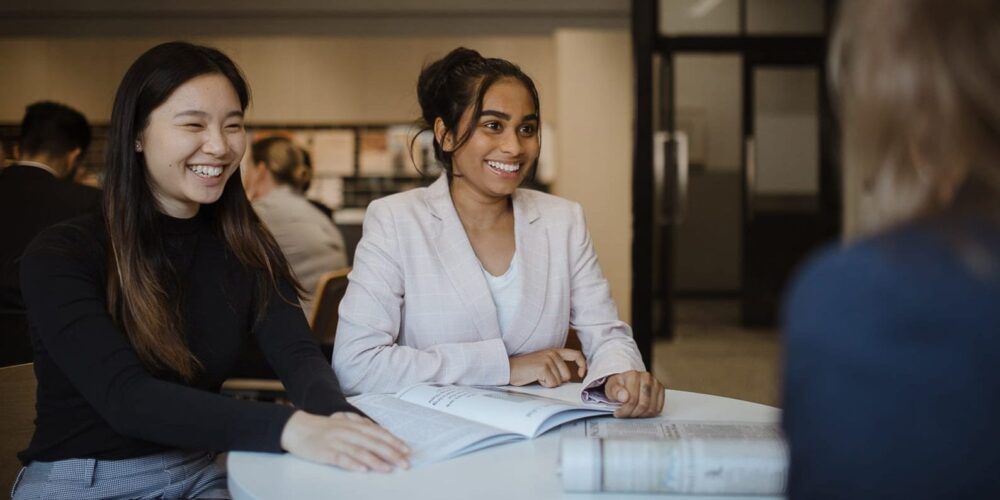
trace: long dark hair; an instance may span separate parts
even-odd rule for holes
[[[417,81],[417,95],[421,109],[420,132],[429,131],[433,132],[436,119],[441,118],[448,133],[457,134],[453,151],[445,151],[435,135],[433,143],[435,157],[450,177],[453,171],[452,160],[453,152],[459,149],[469,138],[474,130],[473,126],[467,126],[460,132],[462,114],[471,106],[472,112],[469,123],[476,123],[481,116],[484,95],[494,83],[503,78],[514,78],[521,82],[530,93],[537,117],[541,120],[539,97],[533,80],[516,65],[504,59],[484,57],[474,50],[459,46],[444,57],[424,67]],[[532,164],[532,175],[536,172]]]
[[[162,243],[160,210],[152,191],[143,154],[136,151],[136,142],[147,125],[150,114],[180,86],[193,78],[208,74],[222,75],[231,83],[245,112],[250,100],[248,85],[236,65],[219,50],[183,42],[171,42],[156,46],[141,55],[126,72],[116,94],[109,133],[103,201],[104,219],[110,242],[107,298],[109,310],[124,332],[143,363],[152,371],[174,371],[185,380],[192,380],[201,366],[185,342],[179,308],[180,301],[170,295],[178,278],[167,257]],[[227,182],[219,200],[207,208],[213,231],[221,237],[240,262],[255,274],[255,295],[261,312],[280,279],[292,283],[298,294],[302,292],[276,242],[254,213],[246,198],[238,169]]]

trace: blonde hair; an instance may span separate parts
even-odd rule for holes
[[[311,173],[304,163],[303,155],[296,146],[287,138],[276,136],[266,138],[256,142],[252,146],[252,154],[256,162],[262,162],[279,184],[288,184],[300,191],[311,179]]]
[[[856,221],[849,216],[846,226],[848,233],[863,233],[922,216],[969,208],[994,213],[1000,212],[1000,3],[995,0],[848,0],[843,4],[832,41],[829,64],[832,87],[837,98],[841,121],[848,210],[858,210]],[[852,200],[852,192],[861,194]]]

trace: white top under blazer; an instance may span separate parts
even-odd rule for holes
[[[447,177],[443,175],[430,186],[392,195],[372,202],[367,210],[345,297],[341,303],[332,364],[345,392],[352,394],[367,392],[394,392],[412,384],[424,382],[469,385],[505,385],[509,383],[509,357],[564,345],[570,328],[576,330],[589,365],[583,388],[601,383],[606,376],[626,371],[645,369],[629,326],[620,320],[607,281],[601,272],[580,204],[532,190],[518,189],[513,195],[516,250],[521,281],[521,300],[505,335],[501,335],[496,308],[479,261],[474,252],[451,199]]]
[[[495,276],[489,273],[486,269],[482,268],[483,275],[486,280],[492,298],[497,311],[498,324],[502,337],[506,336],[510,330],[510,325],[517,313],[523,287],[521,274],[517,263],[519,259],[515,251],[507,270],[500,276]]]

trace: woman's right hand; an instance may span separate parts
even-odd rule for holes
[[[575,362],[578,366],[578,376],[583,377],[586,373],[586,359],[580,351],[564,348],[551,348],[509,358],[510,368],[510,385],[521,386],[537,381],[546,388],[556,387],[570,380],[572,375],[566,361]]]
[[[281,436],[281,447],[290,453],[306,460],[333,465],[349,470],[362,472],[370,471],[391,472],[394,467],[409,468],[407,457],[410,451],[406,444],[383,428],[365,417],[351,412],[338,412],[329,417],[310,414],[302,411],[296,411],[286,423]]]

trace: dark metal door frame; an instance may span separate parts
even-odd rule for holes
[[[636,99],[633,152],[633,182],[632,301],[631,320],[635,339],[647,369],[652,369],[653,327],[653,306],[652,293],[654,280],[652,276],[653,258],[649,251],[652,246],[653,208],[653,171],[652,167],[653,115],[653,45],[656,35],[657,4],[655,0],[632,0],[632,35],[635,76],[635,93]],[[669,324],[673,323],[672,310],[666,312]]]
[[[743,67],[743,111],[741,162],[744,185],[741,191],[744,217],[741,230],[743,243],[741,309],[742,323],[747,326],[771,326],[776,324],[781,297],[780,293],[794,269],[795,261],[791,256],[804,256],[818,243],[833,237],[840,231],[840,192],[833,152],[835,130],[827,93],[824,40],[800,40],[795,45],[753,47],[744,54]],[[754,99],[755,93],[754,70],[762,67],[811,68],[817,70],[818,156],[818,191],[814,206],[806,206],[786,211],[769,212],[758,208],[749,173],[746,142],[751,138],[756,138],[755,123],[756,112]],[[785,228],[808,228],[795,238],[781,239],[775,229],[779,225]]]
[[[632,323],[636,340],[645,361],[649,367],[654,339],[672,339],[674,318],[672,299],[673,279],[669,271],[654,277],[654,259],[660,259],[661,268],[669,270],[673,257],[672,230],[658,236],[662,247],[654,254],[652,250],[655,237],[653,167],[654,90],[653,59],[658,53],[669,66],[676,53],[736,53],[742,55],[746,76],[753,61],[764,60],[772,61],[784,58],[794,61],[806,56],[824,58],[827,36],[746,36],[746,0],[740,0],[740,35],[722,36],[663,36],[658,31],[658,0],[632,0],[632,33],[635,74],[635,116],[633,174],[633,248]],[[830,155],[822,155],[820,180],[822,186],[835,181],[836,176]],[[831,130],[827,99],[821,97],[821,130]],[[821,203],[828,208],[840,204],[836,194],[822,190]],[[826,22],[829,26],[837,0],[825,0]],[[822,133],[821,150],[830,151],[829,134]],[[745,108],[751,99],[744,75],[743,103]],[[674,129],[670,112],[662,126],[668,130]],[[673,67],[664,72],[672,80],[663,84],[673,87]],[[741,174],[745,175],[746,161],[744,150],[741,159]],[[744,110],[744,125],[751,115]],[[746,206],[746,193],[744,189],[742,204]],[[666,296],[660,301],[655,300],[657,295]],[[825,87],[820,90],[823,97],[826,93]]]

